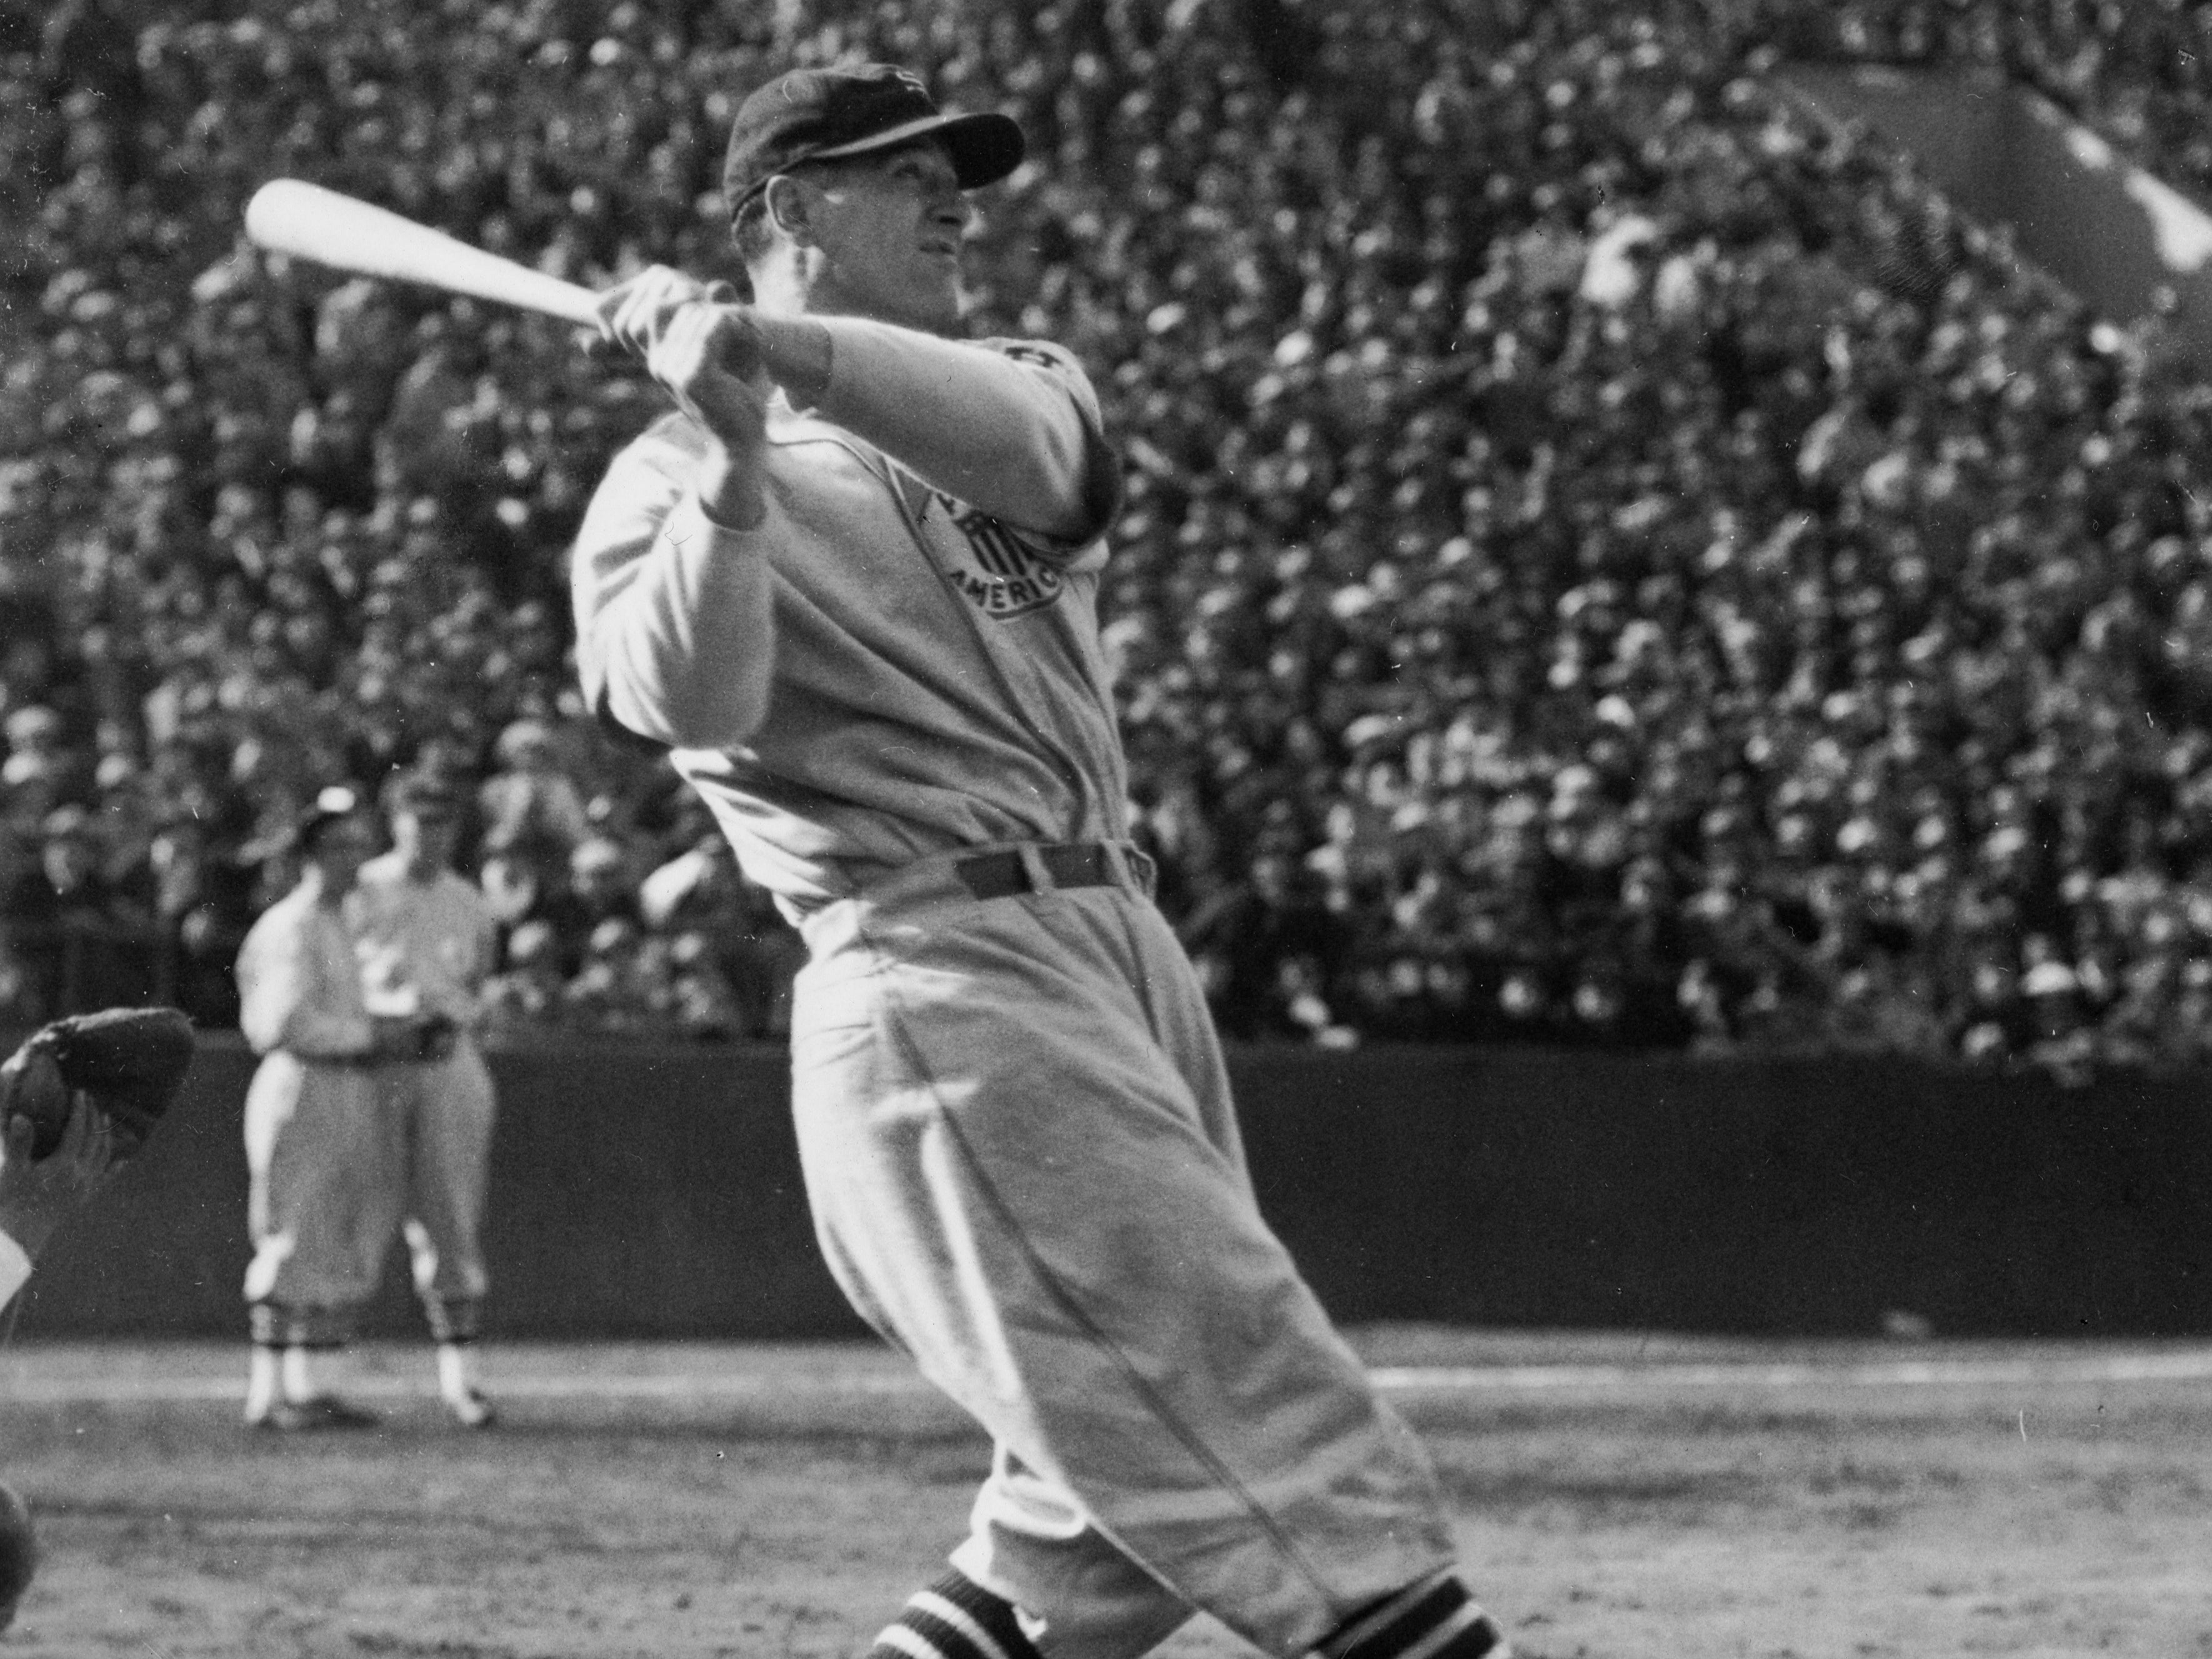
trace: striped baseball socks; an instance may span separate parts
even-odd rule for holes
[[[878,1634],[865,1659],[1042,1659],[1023,1629],[1013,1605],[954,1570],[914,1595],[896,1620]]]
[[[1496,1621],[1475,1601],[1453,1571],[1444,1569],[1356,1613],[1316,1650],[1316,1659],[1512,1659],[1511,1650]],[[878,1634],[865,1659],[1041,1659],[1013,1605],[953,1570],[915,1595],[896,1620]]]
[[[1495,1620],[1478,1605],[1455,1573],[1449,1569],[1423,1579],[1354,1615],[1316,1650],[1322,1659],[1511,1659],[1510,1650]]]

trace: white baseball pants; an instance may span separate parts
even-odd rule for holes
[[[975,900],[937,859],[806,918],[811,960],[797,983],[792,1049],[798,1138],[819,1236],[832,1270],[858,1310],[995,1437],[996,1457],[954,1563],[1042,1624],[1035,1639],[1049,1659],[1132,1659],[1202,1608],[1271,1653],[1302,1654],[1356,1608],[1452,1561],[1449,1528],[1430,1464],[1409,1431],[1380,1400],[1255,1206],[1213,1025],[1185,954],[1148,896],[1123,884]]]
[[[488,1279],[478,1241],[494,1110],[493,1085],[479,1054],[467,1043],[443,1061],[363,1067],[304,1061],[281,1051],[264,1057],[248,1087],[244,1127],[250,1177],[249,1229],[255,1251],[244,1281],[246,1302],[268,1310],[259,1328],[270,1340],[325,1343],[349,1339],[360,1306],[373,1295],[393,1235],[404,1224],[415,1286],[439,1339],[472,1337]]]

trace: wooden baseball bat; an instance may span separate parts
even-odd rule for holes
[[[305,181],[281,178],[261,185],[249,202],[244,216],[248,236],[261,247],[344,270],[425,285],[538,312],[589,327],[597,324],[594,292],[474,246],[389,210]]]

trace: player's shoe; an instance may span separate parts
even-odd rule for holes
[[[353,1405],[332,1395],[324,1394],[301,1400],[281,1400],[246,1419],[248,1428],[290,1433],[363,1429],[376,1426],[380,1420],[375,1413]]]
[[[497,1425],[498,1414],[491,1401],[481,1390],[472,1387],[444,1396],[447,1410],[459,1427],[473,1430],[490,1429]]]

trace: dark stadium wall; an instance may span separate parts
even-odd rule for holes
[[[2072,1090],[2046,1079],[1886,1059],[1686,1059],[1385,1047],[1336,1054],[1289,1048],[1243,1049],[1232,1060],[1261,1203],[1339,1319],[1782,1334],[1870,1334],[1889,1326],[1949,1335],[2200,1335],[2212,1331],[2212,1094],[2201,1077],[2124,1078]],[[780,1051],[576,1047],[495,1055],[502,1099],[489,1234],[495,1338],[793,1338],[860,1334],[815,1250],[797,1167]],[[52,1249],[20,1313],[19,1338],[244,1335],[237,1290],[246,1258],[240,1105],[252,1060],[233,1040],[211,1039],[153,1148]],[[396,1253],[369,1333],[417,1333]]]
[[[1928,71],[1796,64],[1779,72],[1782,84],[1802,101],[1827,118],[1862,122],[1911,155],[1927,178],[1972,218],[2012,227],[2019,250],[2100,314],[2117,322],[2131,322],[2153,313],[2160,289],[2170,290],[2177,307],[2169,322],[2179,340],[2199,356],[2212,356],[2212,214],[2115,152],[2111,145],[2042,97],[2005,83]]]

